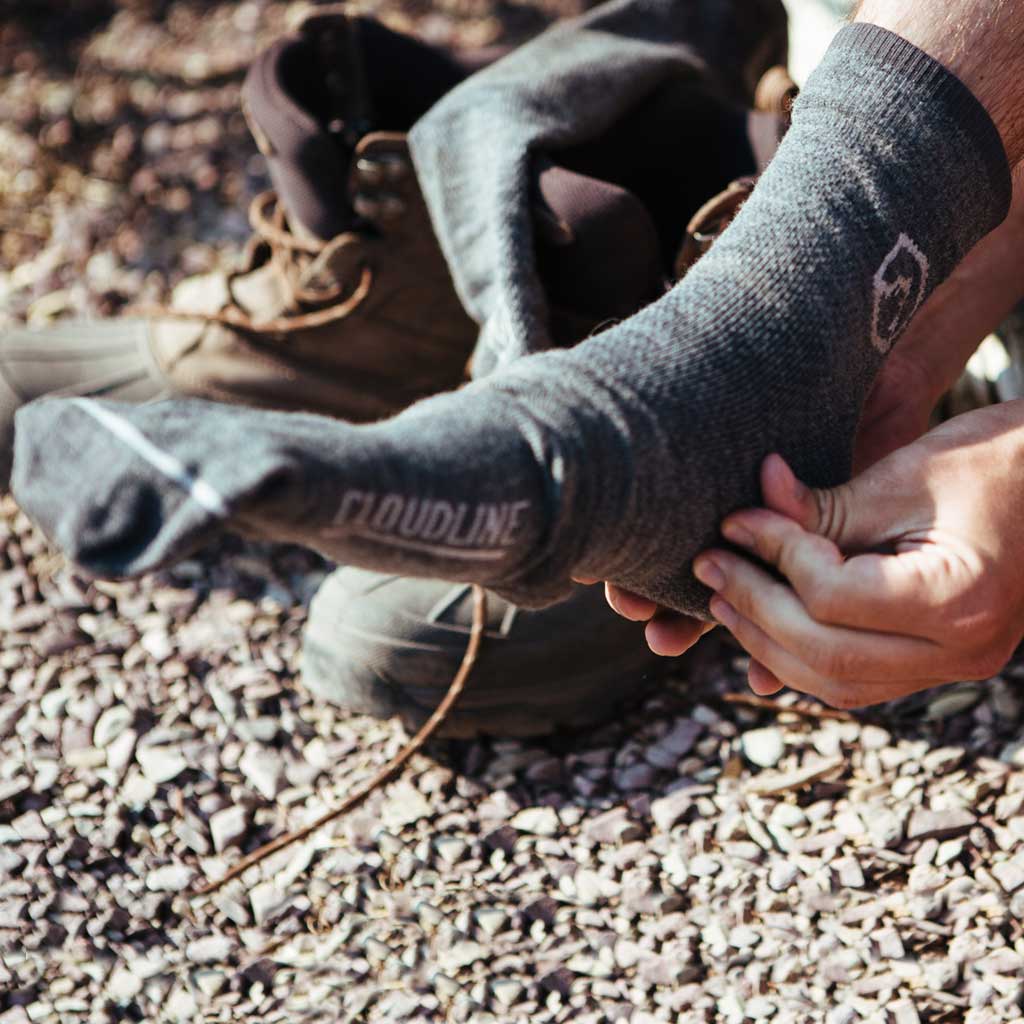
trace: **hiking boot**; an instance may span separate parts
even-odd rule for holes
[[[600,587],[577,586],[568,601],[540,611],[527,611],[488,592],[486,630],[477,662],[470,673],[463,693],[440,727],[438,735],[465,738],[480,734],[526,736],[548,733],[560,727],[579,728],[608,718],[618,706],[638,697],[674,663],[651,654],[644,641],[643,625],[626,621],[609,610]],[[393,576],[344,567],[329,575],[312,601],[302,650],[301,681],[312,693],[352,711],[382,717],[399,716],[410,731],[419,727],[442,700],[465,654],[472,620],[472,588],[468,585]]]
[[[15,410],[43,394],[80,394],[138,402],[178,394],[287,410],[313,411],[361,423],[389,416],[420,398],[461,385],[478,329],[462,309],[429,221],[402,132],[436,98],[425,91],[424,80],[443,94],[463,73],[447,55],[363,18],[316,14],[296,33],[275,43],[255,61],[245,82],[244,109],[279,191],[255,198],[249,214],[254,232],[237,273],[206,275],[183,282],[175,291],[171,307],[115,321],[61,323],[44,330],[14,329],[0,335],[0,471],[9,476]],[[396,75],[422,72],[400,89]],[[376,51],[403,62],[371,58],[368,39]]]

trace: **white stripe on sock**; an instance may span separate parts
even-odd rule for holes
[[[179,459],[159,448],[150,441],[132,424],[88,399],[74,397],[73,402],[102,425],[143,459],[176,484],[204,509],[213,514],[223,518],[228,516],[228,508],[225,500],[212,485],[200,478],[193,476]]]

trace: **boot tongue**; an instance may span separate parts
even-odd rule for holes
[[[359,138],[370,129],[372,111],[358,37],[359,20],[335,13],[316,13],[304,21],[298,33],[279,40],[258,57],[249,70],[243,90],[243,107],[253,136],[267,160],[270,176],[293,229],[322,240],[333,238],[350,228],[354,218],[344,184],[348,178],[351,155]]]

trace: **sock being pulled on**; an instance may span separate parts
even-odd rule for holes
[[[690,574],[693,556],[713,543],[724,515],[759,501],[758,470],[764,455],[778,450],[811,486],[832,486],[847,478],[860,408],[882,361],[925,297],[1006,214],[1011,192],[1008,165],[997,131],[984,109],[956,77],[911,44],[880,28],[862,24],[844,28],[798,100],[791,131],[736,221],[680,285],[636,315],[570,350],[528,356],[458,392],[427,399],[386,423],[357,427],[315,417],[241,410],[181,401],[138,407],[64,399],[43,400],[19,412],[13,490],[24,508],[75,559],[96,574],[134,574],[184,556],[221,528],[307,544],[342,562],[389,571],[483,583],[526,605],[552,601],[566,591],[571,574],[605,578],[680,611],[706,615],[706,593]]]

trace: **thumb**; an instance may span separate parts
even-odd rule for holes
[[[781,456],[774,454],[767,457],[762,465],[761,482],[765,507],[795,521],[807,530],[829,539],[844,551],[872,549],[887,535],[891,526],[884,501],[875,500],[866,492],[872,489],[864,476],[830,489],[812,489],[803,484]]]

